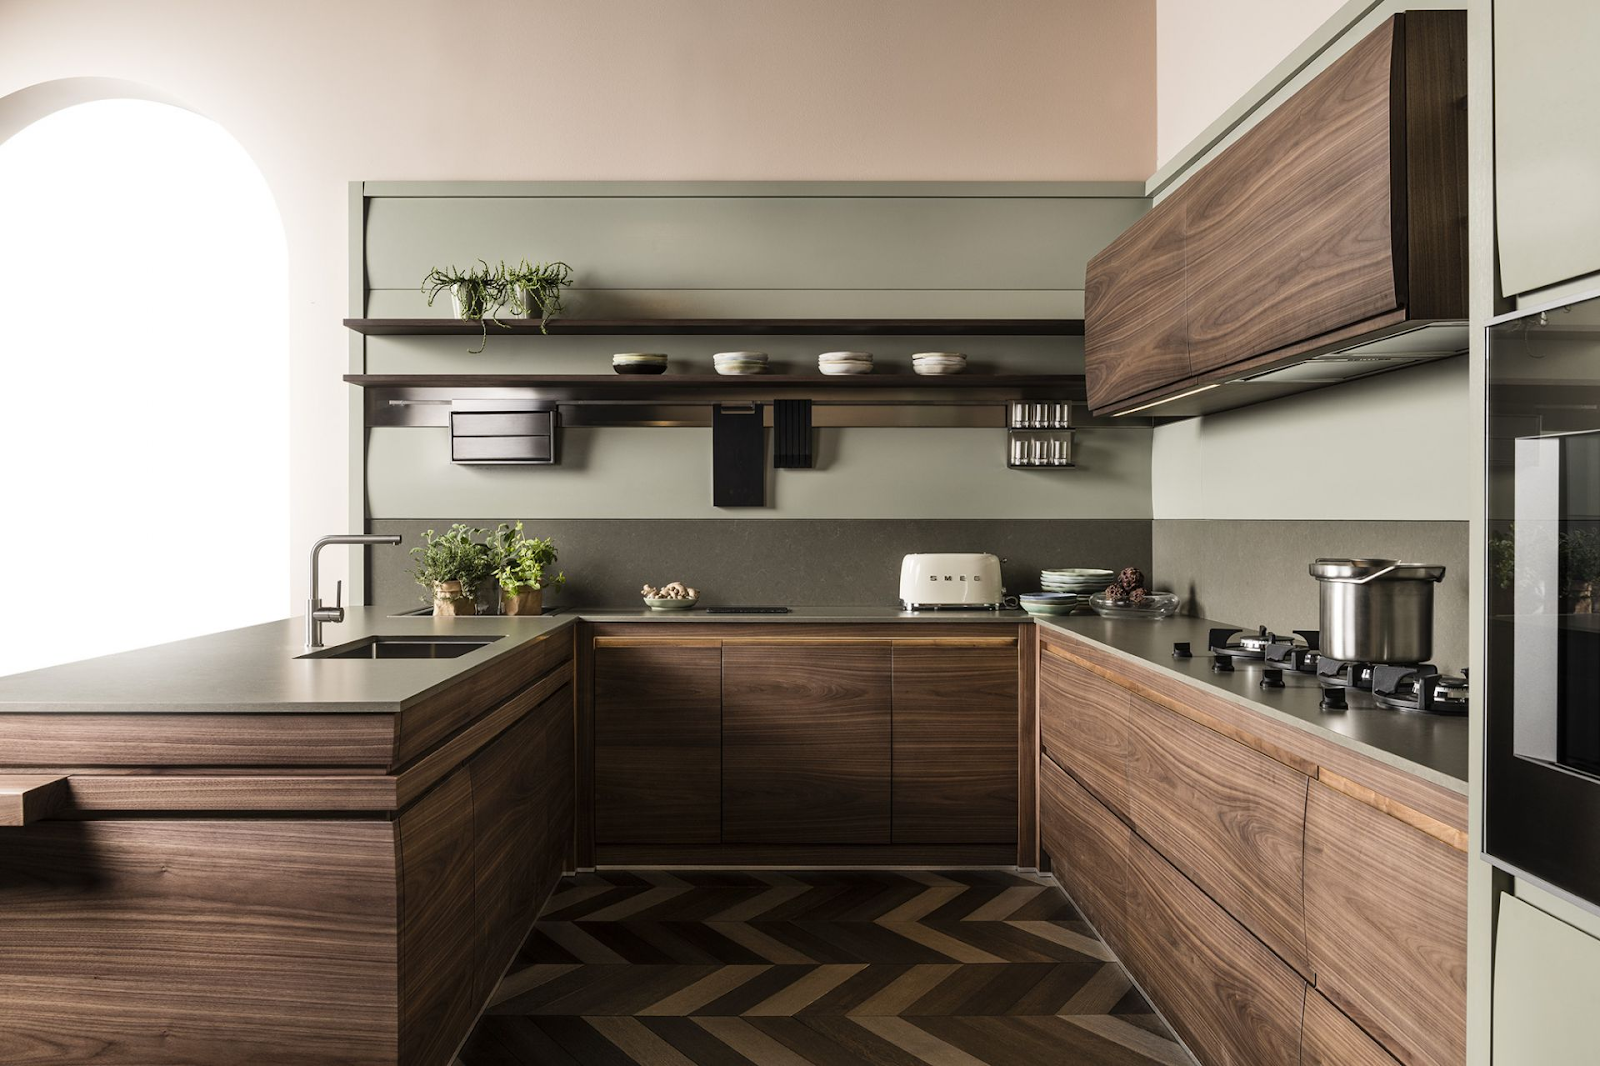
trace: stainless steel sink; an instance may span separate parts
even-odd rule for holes
[[[414,636],[396,635],[368,637],[305,654],[299,658],[328,659],[446,659],[460,657],[500,639],[500,636]]]

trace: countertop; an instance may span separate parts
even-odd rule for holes
[[[1207,649],[1210,630],[1227,624],[1200,618],[1174,617],[1158,621],[1117,620],[1077,615],[1036,619],[1044,630],[1057,630],[1099,644],[1114,654],[1175,677],[1286,724],[1323,737],[1453,791],[1466,793],[1468,770],[1468,723],[1465,717],[1388,710],[1376,705],[1369,693],[1347,691],[1348,710],[1328,712],[1319,708],[1320,688],[1312,676],[1285,671],[1283,689],[1260,688],[1262,665],[1238,662],[1233,673],[1214,673]],[[1189,641],[1194,656],[1186,660],[1171,657],[1174,642]]]

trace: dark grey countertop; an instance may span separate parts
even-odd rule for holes
[[[830,624],[861,624],[887,622],[909,622],[938,624],[1003,622],[1014,625],[1028,621],[1030,616],[1019,610],[937,610],[907,611],[891,606],[818,606],[814,607],[793,607],[788,614],[711,614],[704,608],[685,610],[659,610],[632,608],[588,608],[568,609],[572,616],[596,623],[643,622],[698,623],[743,623],[748,622]]]
[[[1092,641],[1115,654],[1160,671],[1294,727],[1313,733],[1457,792],[1466,792],[1468,771],[1468,725],[1466,717],[1394,711],[1377,706],[1368,693],[1348,691],[1348,710],[1329,713],[1319,708],[1320,689],[1313,677],[1286,671],[1284,689],[1261,689],[1261,665],[1240,663],[1233,673],[1214,673],[1206,650],[1210,630],[1225,624],[1200,618],[1175,617],[1157,621],[1121,620],[1077,615],[1037,619],[1042,626]],[[1173,643],[1189,641],[1195,656],[1187,660],[1171,658]]]

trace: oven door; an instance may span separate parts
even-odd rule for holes
[[[1487,690],[1485,849],[1496,864],[1565,892],[1600,910],[1600,300],[1499,323],[1489,330],[1488,557]]]

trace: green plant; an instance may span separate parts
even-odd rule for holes
[[[572,286],[570,265],[560,261],[532,264],[523,258],[516,267],[508,268],[501,264],[501,273],[508,286],[512,310],[515,314],[531,316],[536,310],[540,316],[541,332],[547,333],[548,321],[565,310],[561,289]]]
[[[558,557],[552,539],[523,537],[523,524],[519,521],[514,527],[503,523],[498,526],[490,545],[494,575],[505,595],[514,595],[522,591],[561,587],[565,580],[564,571],[551,578],[545,578],[545,568],[554,564]]]
[[[481,353],[487,345],[487,321],[492,320],[503,328],[510,328],[496,317],[498,310],[507,304],[512,290],[504,263],[492,268],[481,258],[478,267],[463,271],[453,265],[449,269],[432,268],[423,280],[421,289],[427,296],[427,304],[431,307],[439,294],[449,289],[459,304],[459,316],[464,319],[476,319],[480,324],[482,336],[479,348],[469,350],[474,354]]]
[[[456,523],[442,535],[428,529],[423,536],[424,544],[410,552],[418,558],[412,573],[417,582],[429,590],[430,596],[437,582],[459,581],[464,598],[474,596],[479,585],[490,576],[494,569],[494,557],[490,547],[480,539],[486,535],[485,530]]]
[[[1571,529],[1557,533],[1557,559],[1561,583],[1560,594],[1567,595],[1581,593],[1585,587],[1600,581],[1600,532],[1592,529]],[[1512,588],[1517,578],[1515,554],[1515,527],[1503,532],[1492,533],[1489,538],[1489,562],[1497,583],[1502,588]]]

